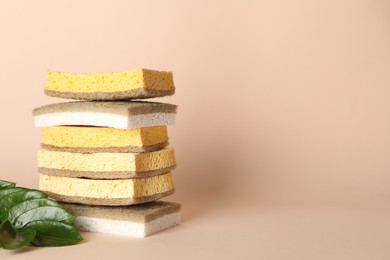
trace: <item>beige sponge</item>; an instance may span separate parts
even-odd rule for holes
[[[45,93],[50,96],[64,98],[84,100],[114,100],[137,99],[160,97],[164,96],[173,95],[175,91],[172,72],[164,71],[159,71],[147,69],[136,69],[132,70],[120,72],[78,74],[53,71],[48,71],[46,76]]]
[[[81,101],[77,102],[71,102],[46,105],[33,110],[34,124],[37,127],[46,127],[67,125],[90,126],[102,126],[123,129],[147,127],[151,126],[170,125],[174,124],[177,106],[176,105],[153,102],[143,102],[139,101],[127,102],[96,102]]]
[[[41,143],[42,147],[49,150],[75,152],[87,153],[102,152],[144,152],[160,150],[166,146],[168,142],[167,126],[157,126],[140,128],[124,129],[120,129],[104,127],[74,126],[59,126],[57,127],[44,127],[42,130],[42,138]]]
[[[84,177],[98,179],[138,178],[142,178],[167,172],[171,170],[176,166],[176,162],[173,148],[165,148],[158,151],[143,153],[79,153],[55,151],[46,150],[42,149],[38,151],[38,162],[39,172],[44,174],[71,177]]]
[[[180,204],[171,202],[156,201],[137,205],[117,207],[99,206],[94,206],[63,203],[62,205],[75,216],[75,220],[74,225],[81,231],[104,233],[137,237],[145,237],[179,224],[181,215],[180,212]]]
[[[52,176],[44,174],[40,174],[39,189],[47,193],[52,198],[59,201],[92,205],[129,205],[147,202],[157,200],[174,192],[174,182],[172,172],[145,178],[131,179],[101,180],[78,178],[73,178],[58,176]]]

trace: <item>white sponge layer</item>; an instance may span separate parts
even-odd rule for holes
[[[61,112],[57,113],[51,113],[36,115],[34,117],[34,123],[35,127],[46,127],[64,125],[78,125],[103,126],[124,129],[164,125],[173,125],[175,122],[175,113],[156,113],[133,115],[130,117],[126,115],[92,112]]]
[[[78,229],[82,231],[103,233],[121,235],[136,237],[145,237],[156,233],[174,226],[180,224],[180,212],[177,212],[161,216],[153,220],[146,223],[133,222],[129,221],[108,219],[109,218],[99,218],[84,216],[76,216],[74,224]]]

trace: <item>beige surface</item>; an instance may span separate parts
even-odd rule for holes
[[[176,95],[160,100],[179,105],[177,125],[169,127],[170,141],[176,152],[178,165],[175,175],[177,193],[168,199],[183,204],[183,225],[146,239],[132,239],[87,233],[85,243],[69,248],[35,248],[29,252],[11,253],[0,250],[1,259],[65,259],[93,256],[97,259],[120,259],[126,256],[132,259],[185,259],[269,259],[365,259],[390,260],[390,162],[390,101],[390,9],[389,2],[384,0],[276,1],[102,1],[38,1],[0,1],[0,58],[2,98],[0,104],[0,114],[3,121],[0,130],[1,155],[0,176],[26,186],[37,187],[36,155],[40,140],[40,131],[32,126],[31,108],[61,100],[43,96],[46,70],[89,72],[118,71],[141,67],[174,71]]]

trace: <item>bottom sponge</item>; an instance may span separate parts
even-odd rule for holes
[[[75,216],[75,220],[74,224],[79,230],[83,231],[105,233],[138,237],[145,237],[174,226],[180,223],[180,204],[169,202],[157,201],[159,202],[151,202],[139,205],[120,207],[91,206],[63,203],[65,204],[61,204]]]

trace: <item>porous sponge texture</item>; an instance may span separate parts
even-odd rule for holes
[[[135,223],[146,223],[154,220],[159,218],[159,217],[177,212],[180,212],[181,206],[180,204],[172,202],[160,201],[153,201],[153,202],[126,207],[111,207],[99,206],[101,207],[94,206],[75,204],[70,204],[66,203],[62,204],[62,206],[76,216],[86,216],[105,219],[109,219],[125,221],[131,221]]]
[[[110,127],[123,129],[138,128],[153,126],[169,125],[174,124],[177,107],[176,105],[153,102],[142,102],[138,101],[126,102],[92,102],[81,101],[77,102],[70,102],[51,104],[33,109],[34,123],[35,127],[45,127],[71,125],[95,126]],[[92,96],[88,94],[87,96]]]
[[[135,168],[139,171],[146,171],[164,168],[175,166],[176,164],[173,148],[167,148],[162,150],[148,153],[137,154],[135,162]]]
[[[127,147],[130,146],[140,147],[154,145],[168,141],[167,126],[159,126],[140,128],[124,129],[120,129],[105,127],[96,127],[60,126],[58,127],[44,127],[42,131],[42,144],[60,147],[89,148]]]
[[[174,182],[172,172],[155,176],[139,179],[102,180],[100,180],[77,178],[73,178],[40,174],[39,187],[40,190],[66,196],[72,196],[103,199],[122,198],[128,198],[145,197],[167,192],[174,190]]]
[[[150,235],[180,223],[180,204],[160,201],[154,201],[152,202],[129,206],[115,207],[82,205],[78,204],[62,203],[62,206],[75,216],[75,220],[74,225],[81,231],[95,232],[142,237]]]
[[[180,224],[180,212],[176,212],[170,214],[164,215],[152,221],[145,223],[138,223],[131,220],[122,221],[118,220],[91,217],[83,216],[76,216],[74,224],[76,228],[82,231],[93,232],[106,233],[110,234],[123,235],[135,237],[145,237],[174,226]]]
[[[78,74],[72,73],[68,73],[53,71],[48,71],[46,79],[45,90],[49,90],[63,92],[81,92],[85,93],[102,92],[108,93],[113,92],[130,90],[142,88],[153,90],[175,90],[172,72],[151,70],[147,69],[135,69],[121,72],[97,73]]]
[[[147,153],[77,153],[69,152],[53,151],[42,149],[38,151],[38,167],[43,168],[77,171],[108,172],[112,171],[119,172],[140,172],[157,170],[172,167],[176,165],[176,162],[173,148],[166,148],[161,150]]]

